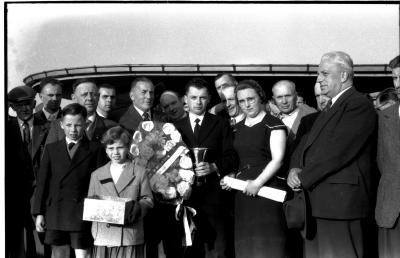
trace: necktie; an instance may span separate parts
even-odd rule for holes
[[[235,118],[231,118],[230,123],[231,127],[235,126],[236,124],[236,119]]]
[[[86,131],[89,131],[92,123],[92,121],[88,119],[86,122]]]
[[[54,114],[50,114],[48,118],[48,121],[54,121],[56,119],[56,115]]]
[[[327,104],[325,108],[324,109],[325,112],[328,112],[330,109],[332,105],[332,100],[330,99]]]
[[[197,140],[198,137],[200,132],[200,123],[199,125],[200,119],[198,118],[196,119],[195,120],[194,134]]]
[[[147,112],[143,113],[143,117],[142,115],[143,121],[150,121],[151,120],[150,117],[149,113],[148,114]]]
[[[75,143],[74,142],[70,142],[68,145],[68,149],[70,152],[73,147],[74,147]]]
[[[27,120],[23,121],[22,130],[23,128],[23,138],[24,138],[23,140],[26,145],[30,145],[29,144],[31,140],[30,134],[30,130],[28,122],[26,121]]]

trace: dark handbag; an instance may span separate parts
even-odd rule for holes
[[[288,200],[287,200],[283,203],[283,207],[287,225],[289,229],[303,229],[305,228],[306,218],[306,199],[305,192],[302,190],[298,192],[294,192],[294,195],[292,199]]]

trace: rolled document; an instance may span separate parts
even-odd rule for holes
[[[264,186],[262,186],[257,195],[261,197],[267,198],[278,202],[283,202],[285,198],[286,194],[286,191],[280,190],[275,188]],[[230,177],[226,176],[225,178],[224,176],[224,182],[231,188],[237,190],[243,191],[245,188],[247,184],[247,182],[245,181]]]

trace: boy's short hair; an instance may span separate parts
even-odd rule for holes
[[[73,103],[64,107],[61,112],[61,117],[63,118],[67,115],[81,115],[86,121],[87,116],[87,112],[86,108],[77,103]]]
[[[113,144],[117,141],[121,141],[125,146],[129,147],[131,143],[132,139],[132,138],[129,132],[125,129],[120,126],[116,126],[107,130],[104,134],[102,138],[101,142],[105,147],[108,145]]]

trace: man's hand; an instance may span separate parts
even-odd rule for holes
[[[256,196],[262,186],[263,185],[259,183],[255,180],[247,180],[248,183],[243,191],[243,193],[249,196]]]
[[[35,224],[36,228],[36,231],[39,232],[45,232],[46,228],[46,226],[45,219],[43,215],[38,215],[36,218]]]
[[[288,178],[287,179],[287,183],[290,188],[294,191],[299,191],[301,187],[301,182],[298,176],[298,174],[303,170],[299,168],[292,168],[289,172]]]
[[[216,167],[214,163],[202,162],[201,162],[197,164],[195,170],[196,176],[200,177],[205,176],[215,171],[216,171]]]

